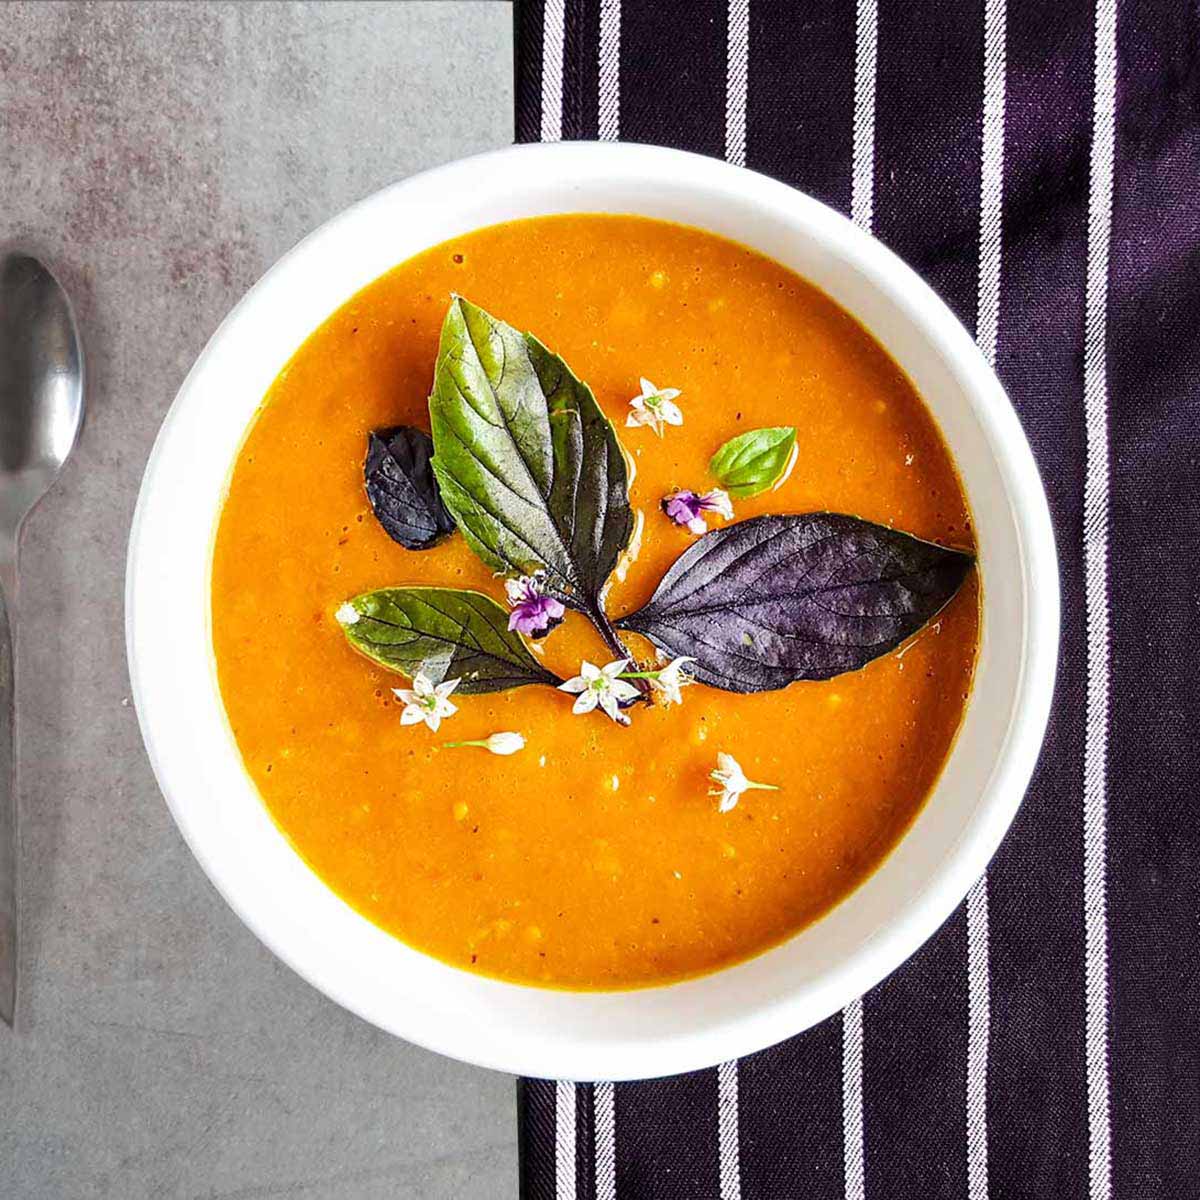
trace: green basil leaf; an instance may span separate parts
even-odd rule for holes
[[[421,670],[435,684],[454,677],[462,680],[457,692],[464,694],[493,692],[533,684],[555,685],[561,681],[536,661],[518,633],[508,630],[509,612],[489,597],[476,591],[425,587],[403,587],[367,592],[348,602],[359,618],[349,622],[339,614],[345,635],[354,648],[381,665],[411,677]]]
[[[711,531],[693,541],[672,565],[645,606],[617,622],[617,627],[641,633],[667,655],[692,657],[691,671],[702,683],[740,693],[779,689],[799,680],[820,680],[858,669],[901,644],[951,600],[975,561],[969,554],[915,538],[909,534],[839,513],[759,516]]]
[[[599,612],[601,591],[630,538],[633,525],[627,465],[615,432],[590,392],[561,359],[530,334],[524,334],[457,296],[451,303],[443,326],[430,408],[435,455],[433,463],[444,502],[475,552],[494,570],[523,574],[544,571],[546,590],[590,616]]]
[[[712,475],[734,498],[749,498],[770,489],[781,479],[787,469],[795,449],[796,431],[794,427],[772,427],[748,431],[726,442],[710,460],[709,468]]]

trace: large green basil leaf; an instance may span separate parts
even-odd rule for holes
[[[695,540],[672,565],[645,606],[615,623],[618,628],[638,632],[671,657],[686,655],[693,659],[692,673],[703,683],[740,693],[778,689],[798,680],[821,680],[859,668],[896,647],[934,616],[954,595],[973,565],[972,555],[844,514],[813,513],[758,517],[711,531]]]
[[[748,498],[759,494],[774,486],[782,477],[790,464],[796,445],[796,431],[794,427],[770,427],[748,431],[726,442],[710,460],[709,469],[714,478],[735,498]]]
[[[518,633],[508,630],[509,613],[490,597],[476,591],[423,587],[386,588],[360,595],[347,603],[357,617],[342,609],[338,618],[351,645],[377,663],[411,677],[421,670],[434,683],[460,677],[459,694],[492,692],[533,684],[555,685],[561,681],[535,660]]]
[[[451,303],[443,326],[430,408],[435,455],[433,463],[444,502],[475,552],[494,570],[522,574],[544,571],[547,589],[566,603],[592,616],[599,612],[601,591],[630,538],[632,527],[627,464],[615,433],[592,394],[561,359],[530,334],[524,334],[457,296]]]

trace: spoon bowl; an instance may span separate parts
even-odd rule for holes
[[[72,450],[82,424],[84,410],[83,355],[70,299],[52,273],[37,258],[18,249],[0,256],[0,530],[15,535],[25,516],[52,484]]]
[[[17,979],[17,844],[15,763],[15,623],[17,599],[17,554],[21,527],[27,515],[53,483],[77,441],[84,414],[84,370],[82,349],[70,299],[48,268],[28,252],[13,248],[0,255],[0,1016],[11,1026],[15,1010]]]

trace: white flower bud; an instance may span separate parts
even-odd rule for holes
[[[525,738],[519,732],[498,732],[490,735],[483,744],[493,754],[508,756],[522,750],[526,744]]]

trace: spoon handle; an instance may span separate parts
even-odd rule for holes
[[[10,1027],[14,1020],[17,984],[17,806],[15,771],[15,608],[17,595],[16,548],[2,547],[0,551],[0,1016]]]

